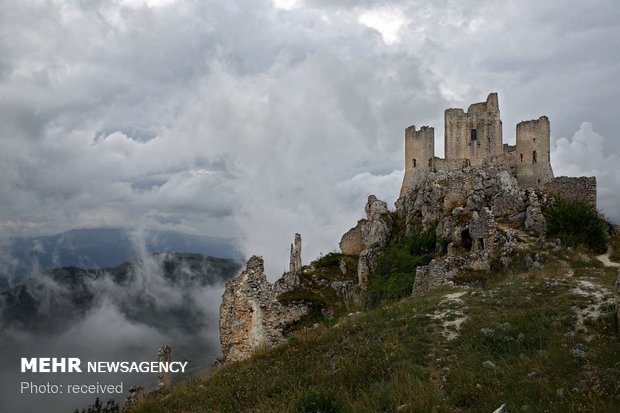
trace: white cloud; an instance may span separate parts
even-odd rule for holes
[[[377,31],[381,34],[383,41],[388,45],[392,45],[400,42],[400,38],[399,33],[402,26],[407,22],[407,18],[401,9],[394,7],[381,7],[365,11],[359,16],[358,21],[362,24]]]
[[[389,1],[378,7],[374,2],[310,0],[248,3],[243,1],[133,2],[14,2],[3,7],[0,23],[12,35],[11,42],[0,42],[0,201],[3,206],[0,223],[3,235],[39,234],[99,225],[155,227],[241,239],[246,253],[264,253],[267,265],[279,270],[287,265],[288,246],[295,231],[303,232],[305,261],[336,247],[341,235],[362,216],[367,195],[373,192],[391,204],[400,184],[404,129],[411,124],[435,126],[438,154],[443,150],[443,109],[483,100],[490,91],[499,91],[505,142],[514,142],[514,126],[521,120],[549,115],[554,136],[570,136],[579,126],[579,119],[590,119],[604,139],[599,145],[605,161],[620,149],[614,137],[616,100],[620,90],[616,69],[620,46],[620,13],[614,0],[602,0],[596,7],[566,0],[560,5],[530,1],[525,3]],[[598,170],[602,205],[613,215],[612,175]],[[555,165],[582,165],[575,173],[594,171],[596,163],[587,166],[563,153]]]
[[[606,152],[605,138],[594,130],[593,125],[588,122],[583,122],[571,138],[560,138],[556,140],[551,152],[551,159],[554,170],[555,176],[595,176],[597,180],[598,207],[606,215],[616,223],[620,223],[620,212],[618,208],[618,195],[617,191],[620,186],[620,176],[617,172],[620,159],[617,153],[610,153]]]
[[[295,8],[300,7],[301,3],[301,0],[272,0],[273,5],[274,7],[286,10],[291,10]]]

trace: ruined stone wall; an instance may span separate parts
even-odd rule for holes
[[[461,109],[446,109],[445,114],[445,156],[446,160],[457,159],[469,159],[472,167],[481,166],[484,160],[490,157],[503,154],[502,124],[500,116],[497,93],[490,93],[487,98],[486,102],[471,104],[466,113]]]
[[[449,159],[435,158],[435,170],[440,171],[450,171],[461,170],[471,165],[468,159]]]
[[[363,238],[362,230],[362,226],[366,223],[366,219],[361,219],[363,220],[359,220],[356,226],[352,228],[343,235],[339,244],[341,251],[344,255],[359,256],[364,249],[365,248]]]
[[[310,311],[307,305],[283,305],[277,300],[275,288],[267,279],[264,273],[264,265],[262,257],[254,256],[248,260],[246,268],[240,275],[227,282],[220,309],[220,338],[223,354],[222,359],[224,363],[242,360],[248,357],[258,348],[262,346],[271,346],[279,343],[284,340],[283,330],[288,325],[300,319]]]
[[[492,166],[498,168],[509,170],[513,171],[516,177],[516,152],[505,152],[500,155],[493,156],[484,160],[483,166]]]
[[[520,185],[525,188],[541,186],[553,179],[553,173],[550,162],[550,127],[549,120],[546,116],[542,116],[537,120],[532,120],[520,122],[516,127],[516,151],[517,179]]]
[[[290,255],[289,272],[297,272],[301,271],[302,267],[301,250],[301,235],[298,233],[295,234],[294,243],[290,247]]]
[[[161,390],[170,390],[172,386],[172,375],[169,371],[167,372],[160,372],[158,375],[158,388]],[[171,346],[165,345],[160,347],[158,351],[157,362],[168,363],[172,362],[171,351]]]
[[[596,208],[597,202],[596,198],[597,190],[596,177],[572,177],[560,176],[562,177],[557,177],[545,184],[543,188],[549,195],[558,196],[570,201],[579,201],[584,202]]]

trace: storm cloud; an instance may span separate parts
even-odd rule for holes
[[[552,129],[552,159],[556,173],[588,173],[599,179],[601,209],[611,218],[619,221],[617,179],[613,171],[620,148],[614,121],[620,87],[617,76],[620,65],[620,6],[616,0],[539,2],[535,1],[339,1],[306,0],[242,1],[121,0],[115,1],[0,1],[0,176],[0,232],[5,236],[47,234],[78,227],[144,227],[237,238],[246,254],[263,254],[271,277],[284,269],[293,232],[303,233],[305,261],[336,248],[339,236],[361,217],[366,196],[372,192],[392,203],[398,194],[403,160],[403,129],[411,124],[435,126],[438,156],[443,152],[443,109],[483,100],[491,90],[499,93],[506,142],[513,143],[516,122],[548,114]],[[582,144],[590,148],[587,159],[581,159]]]

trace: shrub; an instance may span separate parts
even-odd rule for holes
[[[390,246],[378,257],[375,270],[369,278],[368,291],[368,304],[376,304],[384,300],[393,300],[402,298],[411,294],[415,276],[415,270],[418,266],[428,264],[434,255],[437,242],[436,231],[436,225],[432,225],[428,230],[424,231],[419,228],[414,229],[411,234],[400,242],[395,242]]]
[[[338,267],[340,260],[343,256],[343,254],[335,252],[331,252],[323,256],[322,256],[315,261],[314,264],[317,269],[319,268],[334,267]]]
[[[104,406],[102,401],[97,397],[94,404],[90,405],[86,408],[82,409],[80,413],[120,413],[120,407],[117,402],[113,399],[108,400]],[[80,411],[77,409],[75,409],[74,413],[79,413]]]
[[[607,249],[607,242],[608,236],[604,227],[605,221],[599,212],[589,205],[583,202],[575,201],[568,201],[558,197],[545,211],[545,217],[547,225],[547,235],[560,238],[564,244],[573,248],[582,245],[586,246],[598,253],[604,253]]]

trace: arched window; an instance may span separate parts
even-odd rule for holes
[[[413,158],[413,168],[416,168],[416,163],[417,163],[415,158],[414,160]]]
[[[432,167],[432,163],[433,159],[431,158],[430,157],[428,164],[429,167]]]
[[[477,130],[475,129],[471,129],[470,135],[471,137],[471,141],[476,141],[477,139]]]
[[[537,161],[537,156],[536,151],[533,151],[532,156],[532,163],[536,163]]]
[[[521,152],[520,157],[520,161],[523,162],[523,155]]]

